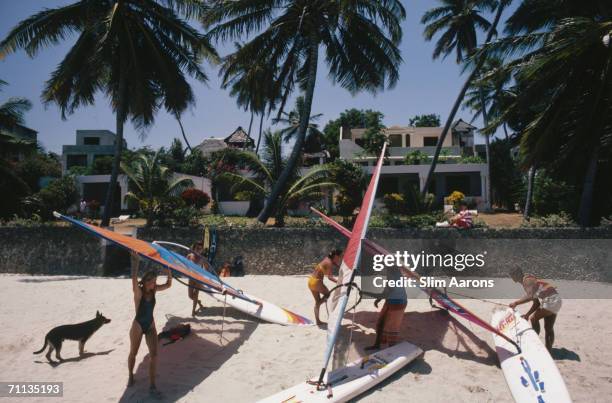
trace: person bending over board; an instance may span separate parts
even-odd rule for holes
[[[158,339],[153,314],[156,300],[155,297],[156,292],[168,289],[172,283],[172,276],[170,270],[166,269],[167,281],[161,285],[156,284],[157,278],[157,272],[154,270],[148,270],[139,282],[138,277],[138,269],[140,261],[140,256],[135,252],[131,252],[131,272],[134,301],[136,316],[132,323],[130,331],[130,350],[128,360],[129,377],[128,382],[128,386],[134,385],[134,376],[133,372],[135,361],[143,336],[149,349],[150,363],[149,369],[150,387],[150,393],[155,396],[160,396],[155,383],[156,373]]]
[[[200,309],[205,309],[201,302],[198,298],[199,292],[199,288],[198,283],[194,280],[190,278],[188,285],[188,296],[191,301],[192,299],[192,311],[191,315],[196,317],[196,309],[199,305]],[[191,247],[192,252],[187,255],[187,259],[202,267],[207,270],[208,270],[207,264],[204,259],[202,255],[203,249],[203,242],[194,242]]]
[[[334,266],[339,267],[341,260],[342,251],[338,249],[333,249],[321,262],[316,265],[313,272],[308,279],[308,287],[314,297],[315,303],[314,312],[317,325],[323,325],[324,324],[319,317],[320,306],[329,298],[329,290],[325,285],[323,280],[326,275],[330,281],[336,283],[337,279],[333,275],[333,270]]]
[[[376,327],[376,337],[374,345],[365,348],[366,351],[380,349],[382,345],[392,346],[398,343],[400,339],[400,332],[406,306],[407,306],[407,295],[404,287],[388,287],[384,290],[385,298],[385,302],[378,316]],[[402,276],[399,270],[389,269],[388,276],[388,280],[399,280]],[[374,303],[375,307],[378,308],[378,304],[384,298],[377,298]]]
[[[527,313],[522,316],[526,320],[530,320],[533,328],[539,335],[540,332],[540,320],[544,319],[545,335],[545,343],[548,350],[551,351],[554,341],[554,326],[557,315],[562,305],[562,300],[555,287],[549,283],[536,277],[531,274],[524,274],[520,268],[516,268],[511,271],[510,275],[513,281],[521,284],[526,292],[525,296],[513,302],[509,306],[514,309],[516,306],[533,301],[533,304]]]

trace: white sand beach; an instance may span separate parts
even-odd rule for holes
[[[63,381],[65,402],[151,401],[147,391],[148,352],[144,342],[137,358],[135,387],[126,388],[127,374],[128,332],[134,313],[129,279],[44,276],[1,275],[0,318],[0,381]],[[190,317],[191,304],[184,286],[175,281],[172,288],[157,295],[155,318],[158,331],[182,323],[190,323],[193,331],[186,339],[159,349],[158,386],[163,394],[163,401],[199,402],[252,402],[319,374],[326,335],[325,330],[315,327],[296,328],[257,322],[229,307],[223,322],[223,305],[201,294],[201,300],[207,308],[202,315],[195,318]],[[431,308],[426,299],[409,301],[404,324],[403,338],[423,348],[425,355],[358,400],[365,402],[512,402],[494,352],[491,334],[470,323],[457,320],[445,313]],[[609,348],[612,331],[611,300],[568,300],[564,304],[556,324],[557,334],[554,357],[575,402],[606,402],[612,394],[612,352]],[[248,276],[229,279],[229,283],[252,294],[312,318],[312,298],[306,287],[306,276]],[[42,346],[45,333],[57,325],[80,322],[93,318],[97,309],[113,321],[100,329],[86,344],[86,357],[79,359],[77,342],[65,341],[62,354],[66,361],[55,367],[49,365],[43,355],[32,355]],[[355,360],[373,340],[376,311],[371,300],[364,300],[354,312],[347,313],[342,338],[344,349],[339,356]],[[488,320],[494,305],[472,300],[463,300],[464,305]],[[20,402],[37,399],[14,399]],[[219,336],[223,326],[223,341]]]

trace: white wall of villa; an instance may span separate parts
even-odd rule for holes
[[[84,175],[75,177],[80,196],[88,201],[92,199],[92,194],[96,194],[95,199],[102,204],[104,203],[104,196],[110,180],[110,175]],[[173,180],[184,178],[190,179],[193,183],[193,187],[206,193],[210,196],[212,188],[212,183],[210,179],[196,176],[179,173],[174,173],[172,179]],[[128,176],[121,173],[118,177],[118,185],[120,192],[120,206],[121,210],[128,210],[128,204],[125,196],[129,190],[128,185]],[[92,187],[100,187],[97,189]]]
[[[474,132],[476,128],[460,120],[453,124],[451,131],[442,144],[442,153],[443,157],[436,166],[429,190],[440,201],[454,190],[459,190],[476,203],[478,209],[487,209],[490,202],[486,199],[490,183],[486,163],[461,163],[459,157],[476,155],[476,147],[474,141]],[[377,205],[382,206],[382,195],[389,193],[404,193],[411,186],[423,191],[429,170],[431,159],[415,164],[406,164],[405,156],[414,151],[418,151],[429,156],[433,156],[437,142],[442,132],[442,127],[410,127],[392,126],[382,131],[388,140],[388,157],[381,172]],[[339,143],[340,158],[350,161],[362,166],[364,172],[371,175],[378,156],[369,155],[360,145],[366,130],[362,128],[356,129],[340,128]]]

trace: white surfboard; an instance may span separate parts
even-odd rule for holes
[[[240,311],[267,322],[284,325],[305,326],[315,325],[311,320],[288,310],[246,293],[243,293],[244,296],[258,303],[257,304],[229,295],[226,296],[216,293],[208,295],[222,303],[224,303]]]
[[[262,400],[258,403],[294,403],[303,402],[312,403],[319,402],[323,403],[338,402],[345,402],[368,390],[384,380],[419,356],[424,353],[420,348],[408,342],[404,342],[364,357],[344,367],[328,373],[326,383],[328,387],[319,391],[314,383],[316,380],[304,382]]]
[[[514,400],[518,403],[564,403],[572,401],[564,381],[554,361],[538,335],[527,321],[522,318],[519,312],[510,309],[494,311],[491,325],[516,342],[522,350],[518,352],[516,347],[498,335],[493,336],[497,352],[503,373]]]

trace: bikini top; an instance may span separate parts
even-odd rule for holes
[[[533,295],[536,298],[541,299],[557,293],[556,288],[550,283],[538,278],[531,274],[525,274],[523,278],[523,284],[526,278],[530,278],[535,279],[537,287]]]

